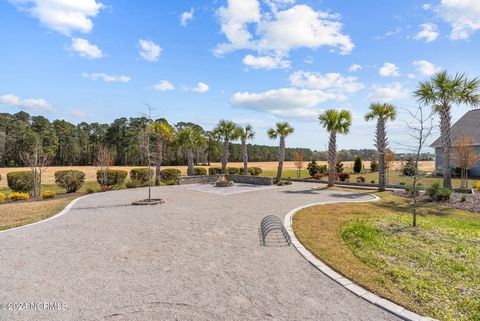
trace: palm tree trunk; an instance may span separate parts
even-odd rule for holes
[[[377,123],[376,143],[379,154],[379,178],[378,191],[385,191],[385,184],[386,186],[385,177],[385,153],[387,142],[386,138],[385,121],[380,118]]]
[[[451,179],[451,172],[450,168],[451,160],[451,107],[447,104],[443,104],[440,110],[440,123],[441,137],[443,160],[443,187],[450,189],[452,188]]]
[[[193,151],[189,149],[187,152],[187,162],[188,166],[187,173],[188,176],[193,176],[194,174],[194,162]]]
[[[330,134],[329,144],[328,161],[328,168],[329,172],[328,187],[332,187],[334,186],[336,171],[335,165],[336,157],[336,133],[337,132],[333,131]]]
[[[163,159],[163,143],[161,139],[157,139],[157,151],[156,170],[156,175],[155,184],[156,186],[160,186],[161,184],[161,166]]]
[[[280,182],[282,175],[284,159],[285,159],[285,139],[284,137],[280,137],[280,142],[278,158],[279,162],[278,167],[276,181],[277,183]]]
[[[229,139],[227,138],[225,138],[223,145],[222,156],[221,160],[222,164],[222,174],[226,174],[227,165],[228,161],[229,147]]]
[[[248,175],[248,153],[247,146],[245,141],[242,141],[243,151],[243,155],[244,171],[244,175]]]

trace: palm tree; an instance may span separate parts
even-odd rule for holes
[[[365,120],[368,121],[372,120],[376,118],[377,119],[375,143],[379,156],[379,180],[378,191],[385,191],[385,155],[388,144],[388,141],[386,131],[386,122],[390,120],[395,120],[396,116],[396,108],[394,105],[386,103],[381,104],[379,103],[372,103],[369,108],[370,108],[370,112],[365,115]]]
[[[480,81],[478,78],[470,79],[464,74],[460,74],[450,75],[446,70],[435,75],[429,80],[420,83],[418,90],[414,92],[419,102],[425,105],[431,105],[434,113],[440,114],[440,124],[441,140],[443,159],[443,187],[451,189],[451,170],[450,172],[452,142],[451,133],[451,113],[452,105],[456,105],[465,104],[472,107],[476,107],[480,105]]]
[[[175,135],[175,132],[172,126],[165,120],[161,119],[154,122],[149,125],[149,132],[154,134],[156,140],[155,165],[156,163],[155,174],[155,185],[160,187],[161,181],[161,166],[163,162],[164,149],[166,144],[174,139]]]
[[[247,143],[246,145],[247,140],[252,139],[255,137],[255,133],[251,125],[248,124],[244,127],[239,127],[238,130],[239,137],[241,141],[243,152],[244,173],[244,175],[248,175],[248,156]]]
[[[283,164],[285,157],[285,138],[294,132],[294,128],[290,126],[287,122],[280,122],[276,124],[276,128],[272,128],[267,131],[268,135],[271,139],[275,139],[279,138],[280,142],[278,154],[278,163],[279,161],[277,173],[276,182],[280,182],[282,176]]]
[[[199,149],[207,144],[207,140],[202,130],[195,127],[185,127],[178,132],[177,139],[177,143],[185,152],[187,156],[187,165],[188,163],[187,175],[191,176],[194,175],[194,151]]]
[[[328,183],[328,187],[333,187],[335,179],[336,147],[336,138],[337,134],[348,134],[351,124],[351,113],[347,110],[343,109],[341,110],[329,109],[319,116],[320,123],[330,134],[329,144],[328,161],[329,178]]]
[[[214,135],[223,142],[222,151],[221,161],[222,165],[222,174],[226,174],[227,165],[228,161],[229,153],[229,145],[231,141],[238,139],[238,127],[235,123],[231,121],[221,120],[218,124],[213,130]]]

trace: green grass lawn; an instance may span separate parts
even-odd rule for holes
[[[480,321],[480,216],[478,215],[432,203],[421,203],[418,228],[411,228],[410,200],[398,197],[387,192],[378,194],[382,198],[382,202],[354,204],[335,204],[305,209],[294,217],[293,225],[295,232],[302,243],[315,255],[342,274],[381,296],[389,299],[420,314],[443,320]]]

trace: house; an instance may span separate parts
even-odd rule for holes
[[[468,136],[474,138],[474,143],[472,147],[478,155],[480,152],[480,109],[475,109],[469,111],[453,125],[451,129],[452,147],[456,146],[455,145],[455,141],[462,137]],[[435,149],[435,173],[440,174],[442,173],[443,163],[443,156],[440,137],[429,146]],[[469,176],[472,177],[480,177],[480,160],[470,169]],[[457,167],[454,155],[451,156],[451,167]],[[452,148],[452,155],[456,149]]]

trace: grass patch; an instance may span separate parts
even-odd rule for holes
[[[30,202],[12,203],[0,205],[0,230],[4,230],[40,221],[50,217],[58,213],[65,208],[67,204],[75,198],[64,198],[62,199],[54,199],[46,201],[34,202]]]
[[[443,320],[480,320],[480,216],[432,203],[423,203],[420,208],[419,227],[415,229],[411,228],[410,200],[404,199],[386,192],[377,194],[383,199],[376,203],[336,204],[308,208],[297,213],[293,220],[293,227],[298,238],[313,254],[342,274],[374,292],[420,314],[426,315]]]

